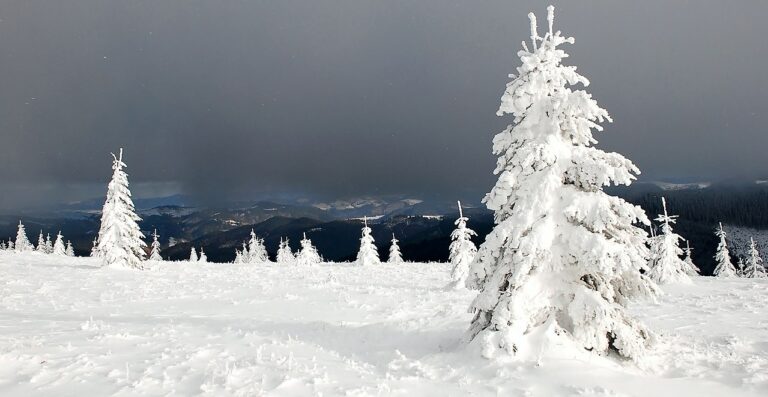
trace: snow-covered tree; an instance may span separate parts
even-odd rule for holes
[[[248,244],[247,257],[247,262],[252,263],[265,263],[269,261],[268,253],[265,247],[263,239],[257,237],[252,228],[250,235],[251,236]]]
[[[6,246],[6,250],[15,250],[15,245],[13,241],[9,239]]]
[[[655,220],[661,224],[661,234],[654,238],[651,243],[649,273],[649,277],[660,284],[691,282],[686,270],[688,265],[680,258],[684,251],[679,247],[679,241],[683,238],[672,231],[672,226],[676,221],[677,216],[670,216],[667,211],[665,198],[662,197],[663,214],[659,214]]]
[[[98,238],[97,256],[102,258],[104,265],[138,269],[143,269],[142,261],[144,258],[146,245],[138,225],[140,218],[136,213],[129,188],[128,176],[123,169],[127,165],[122,161],[123,151],[121,147],[118,157],[113,154],[113,175],[108,187],[105,203],[102,210],[101,223]]]
[[[91,257],[97,257],[98,255],[98,236],[96,236],[93,241],[92,244],[92,248],[90,254]]]
[[[567,55],[559,46],[574,41],[552,30],[554,7],[548,9],[549,30],[543,38],[538,35],[534,15],[530,13],[532,48],[525,46],[519,53],[522,63],[502,97],[498,115],[513,114],[514,123],[494,138],[493,153],[499,157],[495,171],[499,179],[484,201],[489,209],[495,212],[495,226],[479,250],[470,268],[467,286],[481,290],[470,306],[474,315],[467,337],[482,341],[484,356],[489,357],[500,349],[525,358],[542,353],[552,337],[596,353],[616,352],[621,357],[636,359],[641,357],[651,338],[647,329],[624,309],[632,297],[656,295],[658,289],[654,282],[640,272],[647,260],[646,233],[635,225],[639,222],[650,223],[642,209],[603,192],[601,187],[611,185],[629,185],[639,171],[633,163],[617,153],[607,153],[596,148],[592,130],[603,130],[598,123],[611,118],[584,90],[571,87],[577,84],[588,85],[588,80],[577,73],[575,67],[561,65]]]
[[[300,243],[301,244],[301,248],[296,256],[296,261],[297,265],[304,266],[313,266],[319,264],[322,260],[317,250],[313,245],[310,239],[307,238],[306,233],[304,233],[303,238]]]
[[[207,263],[207,256],[204,251],[204,249],[202,246],[200,250],[199,262],[203,263]]]
[[[18,227],[15,245],[15,252],[26,252],[34,250],[34,248],[30,242],[26,234],[25,227],[20,220]]]
[[[72,242],[68,240],[66,246],[65,254],[70,257],[74,257],[75,255],[73,247],[71,243]]]
[[[391,243],[389,250],[388,263],[391,264],[400,264],[404,263],[404,261],[398,244],[399,240],[395,236],[393,232]]]
[[[719,228],[716,232],[716,235],[719,239],[719,243],[716,250],[715,259],[717,264],[713,273],[714,276],[730,278],[736,276],[736,270],[732,263],[731,258],[726,239],[727,236],[722,227],[722,223],[720,223]]]
[[[362,266],[380,264],[380,258],[376,247],[374,243],[374,239],[371,234],[371,228],[367,224],[367,217],[364,217],[364,226],[362,229],[362,235],[360,241],[360,247],[357,254],[356,265]]]
[[[742,257],[737,257],[737,262],[735,266],[736,273],[736,277],[744,277],[744,273],[746,269],[746,265]]]
[[[53,252],[53,243],[50,236],[50,233],[48,233],[47,235],[46,233],[46,237],[45,241],[44,246],[45,253],[50,254]]]
[[[151,248],[149,260],[156,261],[162,261],[161,250],[161,245],[159,241],[159,236],[156,229],[152,233],[153,240],[151,244]]]
[[[288,239],[281,238],[278,250],[276,255],[276,259],[277,263],[284,264],[290,264],[295,261],[295,257],[289,245]]]
[[[689,240],[686,240],[686,247],[684,250],[685,255],[684,262],[686,267],[685,268],[686,273],[690,276],[694,276],[699,275],[699,269],[694,263],[692,257],[692,250],[693,250],[690,246]]]
[[[766,269],[764,268],[763,261],[758,250],[755,242],[752,237],[750,240],[750,246],[747,260],[744,272],[744,277],[749,278],[766,278]]]
[[[63,237],[60,231],[57,234],[56,239],[53,246],[53,254],[59,256],[65,256],[66,254],[66,248]]]
[[[244,263],[242,251],[241,251],[238,249],[236,249],[236,255],[234,261],[235,264],[240,264]]]
[[[195,249],[194,246],[191,247],[190,256],[188,260],[190,262],[197,262],[199,259]]]
[[[41,230],[38,238],[38,242],[36,248],[34,249],[38,252],[45,253],[45,239],[42,230]]]
[[[452,266],[451,281],[447,288],[456,289],[460,289],[465,288],[467,278],[470,264],[474,259],[477,252],[477,248],[471,240],[472,236],[476,236],[475,232],[466,226],[468,218],[464,217],[460,202],[458,201],[459,217],[455,222],[456,228],[451,235],[452,242],[449,247],[449,260]]]

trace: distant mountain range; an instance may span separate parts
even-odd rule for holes
[[[174,260],[187,259],[191,247],[204,247],[210,261],[224,262],[234,260],[235,249],[248,240],[251,229],[265,240],[268,251],[274,256],[280,237],[287,237],[293,249],[297,249],[303,232],[308,234],[326,260],[343,261],[354,259],[358,247],[362,217],[368,216],[381,255],[384,259],[393,233],[399,239],[405,259],[416,261],[443,261],[447,259],[450,232],[458,215],[455,200],[425,200],[404,196],[368,197],[330,201],[317,201],[300,198],[288,199],[283,202],[261,201],[209,208],[192,205],[189,196],[176,195],[167,197],[134,200],[142,221],[139,225],[147,236],[156,228],[160,234],[164,257]],[[707,273],[715,267],[712,258],[717,241],[711,231],[718,221],[732,228],[745,228],[738,237],[751,230],[768,230],[768,183],[687,183],[675,184],[654,182],[607,189],[609,193],[618,195],[644,208],[651,219],[660,211],[660,196],[666,197],[671,213],[681,215],[675,230],[692,243],[696,263]],[[5,240],[14,236],[19,218],[23,218],[30,239],[36,242],[40,230],[53,235],[60,230],[67,239],[71,239],[78,255],[87,255],[99,226],[101,198],[63,205],[56,210],[27,211],[20,215],[0,215],[0,239]],[[470,217],[469,226],[479,233],[475,243],[480,244],[493,225],[492,213],[477,203],[463,208],[465,215]]]

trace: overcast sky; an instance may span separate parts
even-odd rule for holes
[[[494,116],[509,73],[519,64],[515,54],[528,34],[527,12],[534,11],[545,19],[545,2],[501,0],[338,1],[68,0],[3,0],[0,9],[0,207],[83,194],[87,186],[103,186],[110,174],[110,152],[123,146],[132,184],[153,187],[144,194],[163,194],[173,189],[211,200],[238,197],[249,191],[294,191],[341,196],[392,193],[482,196],[493,185],[491,138],[512,120]],[[768,74],[768,1],[738,1],[572,1],[556,2],[556,28],[576,38],[569,61],[591,80],[590,92],[615,120],[598,138],[602,148],[622,152],[643,170],[643,179],[761,177],[768,175]]]

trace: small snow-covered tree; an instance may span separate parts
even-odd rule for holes
[[[685,268],[686,273],[690,276],[694,276],[699,275],[699,271],[698,267],[694,263],[692,257],[692,250],[693,250],[690,246],[689,240],[686,240],[686,247],[684,250],[685,255],[684,262],[686,267]]]
[[[313,266],[319,264],[322,260],[317,250],[313,245],[310,239],[307,238],[306,233],[304,233],[303,238],[300,243],[301,244],[301,248],[296,256],[296,261],[297,265],[304,266]]]
[[[739,256],[737,259],[737,262],[735,266],[736,273],[736,277],[744,277],[744,273],[746,269],[746,265],[744,262],[743,258]]]
[[[66,254],[66,247],[61,232],[59,231],[56,237],[56,239],[53,246],[53,254],[59,256],[65,256]]]
[[[277,263],[284,264],[290,264],[295,261],[295,257],[289,245],[288,239],[281,238],[278,250],[276,255],[276,259]]]
[[[248,245],[248,249],[247,262],[252,263],[265,263],[269,261],[268,253],[265,247],[263,239],[257,237],[252,228],[250,236],[251,236]]]
[[[204,248],[202,247],[201,246],[199,259],[198,261],[202,263],[207,263],[207,256],[204,251]]]
[[[190,256],[188,260],[190,262],[197,262],[199,259],[195,249],[194,246],[192,246],[190,252]]]
[[[244,263],[243,258],[242,252],[238,249],[235,249],[236,253],[234,261],[235,264],[240,264]]]
[[[25,227],[20,220],[18,227],[15,245],[15,252],[25,252],[32,251],[34,248],[30,242],[26,234]]]
[[[6,246],[6,250],[15,250],[15,245],[13,241],[9,239]]]
[[[92,248],[90,254],[91,257],[97,257],[98,255],[98,236],[96,236],[93,241],[92,244]]]
[[[766,278],[766,269],[764,268],[763,261],[758,250],[753,238],[751,238],[747,261],[744,272],[744,277],[749,278]]]
[[[649,277],[660,284],[691,282],[686,270],[688,265],[680,258],[684,251],[679,247],[679,242],[682,238],[672,230],[672,226],[676,221],[677,216],[669,216],[667,212],[665,197],[662,197],[663,214],[660,214],[655,220],[661,224],[661,234],[656,237],[652,240],[650,254],[650,266]]]
[[[725,277],[727,278],[736,276],[736,270],[732,263],[731,258],[726,239],[727,236],[722,227],[722,223],[720,223],[719,228],[716,232],[716,235],[719,239],[719,243],[716,250],[715,259],[717,264],[713,274],[718,277]]]
[[[137,269],[143,269],[142,261],[144,258],[146,245],[137,222],[141,220],[136,213],[129,188],[128,177],[123,168],[127,166],[123,161],[123,151],[121,147],[118,157],[113,154],[113,175],[108,187],[105,203],[102,210],[101,223],[98,238],[97,256],[102,258],[104,265]]]
[[[153,239],[151,244],[151,248],[149,260],[156,261],[162,261],[161,250],[161,245],[159,241],[159,236],[155,228],[152,235]]]
[[[364,217],[364,226],[362,229],[362,233],[359,250],[357,254],[356,265],[363,266],[380,264],[380,258],[376,247],[374,243],[375,241],[371,234],[371,228],[367,224],[367,217]]]
[[[65,254],[70,257],[74,257],[75,255],[73,247],[71,243],[72,242],[68,240],[66,246]]]
[[[463,216],[460,200],[458,203],[459,217],[455,222],[456,228],[451,234],[452,242],[449,247],[449,261],[452,265],[451,278],[448,288],[455,289],[460,289],[465,288],[467,278],[470,264],[477,253],[477,248],[471,240],[472,236],[476,236],[476,232],[466,226],[468,218]]]
[[[395,236],[393,232],[391,243],[389,250],[388,263],[391,264],[400,264],[404,263],[404,261],[398,244],[399,240]]]
[[[46,233],[46,237],[45,241],[44,246],[45,253],[50,254],[53,252],[53,243],[50,236],[50,233],[48,233],[47,235]]]
[[[38,242],[36,248],[34,249],[38,252],[45,253],[45,239],[42,230],[41,230],[38,238]]]
[[[600,354],[615,352],[621,357],[640,359],[651,339],[647,329],[627,312],[626,307],[632,297],[656,295],[657,288],[654,282],[640,272],[647,260],[646,233],[635,224],[649,222],[642,209],[603,192],[601,187],[611,185],[629,185],[639,171],[633,163],[617,153],[607,153],[595,147],[592,129],[602,131],[599,121],[612,120],[588,93],[572,86],[590,83],[572,67],[560,64],[567,55],[559,46],[574,41],[552,30],[554,6],[548,8],[549,31],[543,38],[538,35],[535,16],[530,13],[532,48],[525,46],[518,54],[522,62],[502,97],[498,115],[513,114],[514,123],[494,138],[493,151],[498,157],[495,173],[500,177],[483,202],[494,212],[495,226],[482,245],[470,267],[467,286],[481,291],[470,305],[474,315],[467,337],[481,341],[484,356],[490,357],[500,350],[522,357],[541,355],[551,338]]]

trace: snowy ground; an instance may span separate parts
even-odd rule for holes
[[[447,264],[417,264],[356,268],[345,265],[326,265],[316,268],[241,265],[165,263],[148,272],[100,269],[89,258],[55,258],[34,254],[20,255],[0,252],[0,396],[71,395],[349,395],[397,395],[650,396],[768,396],[768,280],[698,278],[693,285],[669,288],[659,304],[638,304],[632,309],[657,331],[659,342],[642,368],[601,358],[545,357],[541,364],[492,361],[481,358],[477,346],[458,343],[471,317],[465,311],[474,293],[442,290],[449,278]]]

